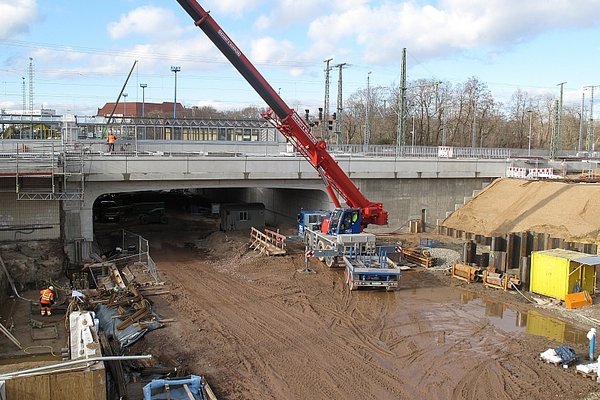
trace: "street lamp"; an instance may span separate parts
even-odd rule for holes
[[[121,122],[121,134],[124,138],[125,136],[125,125],[124,127],[126,114],[127,98],[128,94],[127,93],[123,93],[122,95],[124,99],[123,108],[123,116]]]
[[[124,100],[123,115],[123,120],[126,116],[126,110],[127,102],[126,104],[128,94],[127,93],[123,93]]]
[[[531,148],[532,130],[532,110],[527,110],[527,112],[529,115],[529,126],[528,145],[528,156],[531,156]]]
[[[174,94],[173,113],[173,118],[176,118],[176,112],[177,92],[177,74],[181,69],[181,67],[177,66],[171,66],[171,71],[174,72],[174,83],[175,81],[174,90]]]
[[[142,89],[142,108],[141,113],[142,119],[145,115],[145,89],[147,86],[147,84],[143,83],[141,83],[140,86]]]

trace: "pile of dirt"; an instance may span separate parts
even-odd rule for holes
[[[551,236],[571,241],[594,242],[600,240],[600,184],[559,182],[553,181],[536,181],[508,178],[504,178],[495,181],[471,201],[443,221],[442,226],[486,236],[499,236],[514,232],[531,231],[550,234]]]

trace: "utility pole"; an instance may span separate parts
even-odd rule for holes
[[[339,68],[338,84],[337,99],[337,103],[336,107],[337,109],[337,113],[334,125],[335,132],[336,138],[336,144],[340,145],[340,141],[342,129],[343,100],[342,93],[342,87],[343,89],[342,80],[342,73],[343,67],[347,65],[347,63],[342,63],[334,66],[334,68]]]
[[[26,109],[26,88],[25,77],[22,77],[22,114],[25,115]]]
[[[25,115],[26,111],[26,90],[25,77],[22,77],[22,112],[23,116]],[[19,138],[22,139],[23,131],[23,124],[21,124],[21,130],[20,128]]]
[[[34,98],[34,77],[33,62],[33,58],[30,57],[29,60],[30,60],[28,69],[29,79],[29,102],[30,122],[31,134],[31,138],[34,138],[33,114]]]
[[[591,90],[590,111],[589,122],[587,128],[587,142],[588,152],[592,153],[595,149],[594,128],[594,116],[593,112],[594,102],[594,87],[600,87],[599,85],[592,85],[590,86],[586,86],[583,88],[590,88]]]
[[[472,134],[472,142],[471,147],[475,148],[477,144],[477,138],[476,123],[477,103],[477,96],[475,95],[473,99],[473,113]]]
[[[580,118],[580,122],[579,133],[577,151],[580,152],[582,151],[583,141],[584,122],[585,118],[585,87],[582,92],[581,111]]]
[[[321,125],[322,138],[324,139],[330,135],[327,131],[328,129],[330,115],[329,110],[329,104],[330,100],[329,97],[330,75],[331,68],[330,65],[332,58],[329,58],[323,61],[327,64],[324,71],[325,73],[325,82],[324,105],[324,121]]]
[[[552,134],[550,138],[550,153],[549,155],[551,160],[554,160],[556,158],[557,148],[558,148],[557,143],[558,134],[560,107],[560,100],[555,100],[554,111],[555,122],[552,130]]]
[[[559,150],[561,149],[562,133],[562,123],[563,101],[563,96],[564,84],[568,82],[562,82],[556,85],[560,87],[560,94],[559,101],[557,107],[556,123],[554,139],[551,143],[550,155],[551,159],[555,159]]]
[[[370,95],[370,75],[373,71],[369,71],[367,75],[367,90],[366,97],[365,116],[365,120],[364,143],[364,151],[368,151],[367,150],[370,140],[370,123],[369,119],[370,115],[370,100],[371,102]]]
[[[532,116],[533,112],[530,108],[527,112],[529,115],[529,126],[528,145],[528,156],[531,156],[531,151],[532,131]]]
[[[399,102],[399,107],[397,129],[397,146],[399,147],[405,145],[405,127],[406,101],[406,48],[402,48],[402,53],[401,70],[399,94],[400,97]]]
[[[33,115],[34,101],[34,75],[33,62],[33,58],[29,58],[30,61],[28,70],[29,78],[29,108],[31,115]]]

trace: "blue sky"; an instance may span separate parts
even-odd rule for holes
[[[420,0],[398,1],[361,0],[279,0],[208,0],[200,2],[292,108],[314,110],[323,104],[325,58],[333,58],[332,64],[345,63],[351,64],[344,72],[344,98],[366,85],[368,72],[372,86],[390,86],[399,82],[402,47],[406,47],[408,80],[431,79],[460,83],[474,76],[486,84],[498,100],[503,101],[519,88],[532,95],[544,93],[559,96],[558,83],[565,82],[565,103],[579,104],[583,86],[600,84],[600,0]],[[127,101],[142,101],[141,83],[146,83],[145,98],[147,102],[172,101],[174,96],[174,76],[169,67],[173,65],[182,67],[177,77],[177,100],[188,106],[211,105],[219,109],[238,109],[251,105],[264,106],[263,101],[222,56],[176,1],[106,0],[0,0],[0,107],[8,112],[22,110],[24,76],[26,84],[27,109],[30,103],[28,65],[32,57],[34,68],[34,109],[51,108],[62,114],[94,115],[103,104],[115,100],[134,61],[138,62],[126,89]],[[337,71],[332,71],[330,91],[332,109],[337,95]],[[600,99],[600,87],[595,92]]]

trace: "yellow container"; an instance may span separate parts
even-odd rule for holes
[[[536,293],[565,301],[566,294],[578,292],[574,289],[578,285],[580,290],[587,290],[590,295],[595,294],[596,266],[600,264],[600,257],[574,251],[561,249],[553,249],[544,251],[532,252],[530,275],[530,291]]]

